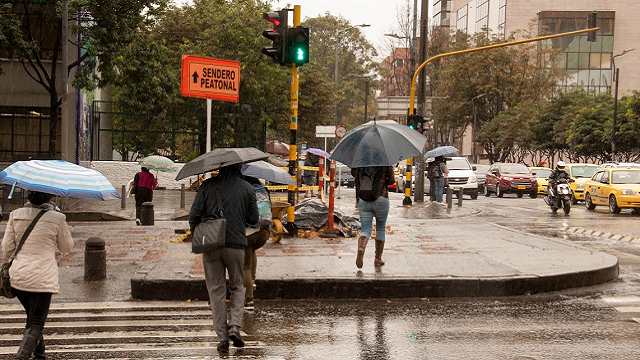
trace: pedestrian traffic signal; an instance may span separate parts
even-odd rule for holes
[[[287,65],[294,64],[300,66],[309,62],[309,28],[298,26],[298,27],[287,29],[287,43],[286,47],[287,55],[285,62]]]
[[[286,64],[285,60],[288,23],[288,9],[283,9],[276,12],[263,13],[263,18],[273,24],[273,30],[267,30],[262,33],[263,36],[273,41],[272,46],[263,48],[262,52],[273,59],[273,61],[282,65]]]
[[[421,132],[423,131],[423,127],[424,119],[422,116],[418,115],[409,115],[407,119],[407,125],[412,129]]]
[[[594,28],[596,27],[597,17],[597,12],[593,12],[589,13],[588,18],[588,29]],[[587,33],[587,41],[590,42],[595,42],[596,40],[596,31],[592,31]]]

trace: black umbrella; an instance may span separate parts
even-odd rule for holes
[[[252,147],[244,148],[219,148],[201,155],[185,164],[176,177],[176,180],[180,180],[190,176],[201,174],[211,171],[216,170],[229,165],[252,162],[267,159],[270,155]]]

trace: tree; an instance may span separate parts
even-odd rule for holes
[[[68,73],[73,69],[78,68],[73,84],[77,88],[91,89],[96,86],[103,87],[113,83],[117,73],[114,62],[120,51],[134,39],[138,29],[146,23],[151,22],[166,4],[166,0],[116,0],[112,1],[92,0],[70,0],[69,5],[69,13],[78,15],[69,17],[69,26],[77,36],[69,37],[75,39],[71,45],[77,47],[82,55],[65,69]],[[57,77],[62,45],[62,31],[61,0],[26,1],[3,3],[0,8],[0,43],[9,59],[21,62],[26,73],[46,90],[50,98],[50,134],[49,153],[53,155],[57,148],[58,115],[62,100]]]

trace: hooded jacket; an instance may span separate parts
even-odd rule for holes
[[[58,265],[55,256],[58,249],[62,252],[68,252],[72,250],[74,243],[67,224],[65,215],[53,210],[49,210],[40,219],[24,243],[22,248],[14,259],[9,271],[12,287],[19,290],[33,292],[59,293]],[[3,256],[6,260],[11,256],[19,243],[25,231],[35,217],[43,208],[27,203],[26,207],[11,211],[2,243]]]

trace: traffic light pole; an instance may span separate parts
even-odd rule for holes
[[[297,127],[298,105],[298,89],[299,85],[298,72],[298,66],[294,63],[292,67],[291,98],[290,103],[290,141],[289,164],[289,172],[296,182],[297,184]],[[288,201],[290,205],[287,210],[287,229],[291,236],[297,237],[297,229],[294,222],[295,220],[295,201],[297,190],[297,185],[288,185]],[[294,27],[298,27],[300,24],[300,5],[295,5],[293,13],[294,13]]]

